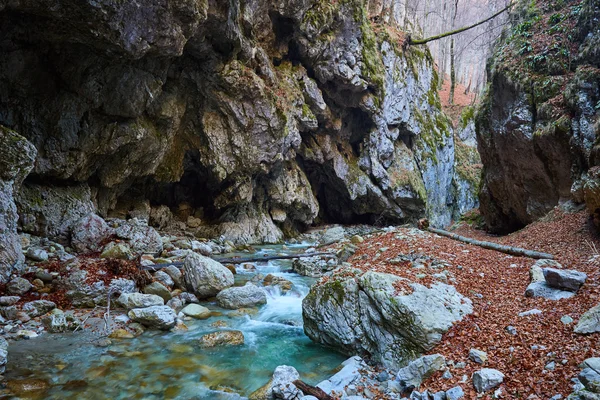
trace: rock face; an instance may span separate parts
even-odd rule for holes
[[[483,185],[480,195],[481,211],[489,228],[498,232],[515,230],[543,216],[560,202],[570,199],[587,204],[590,213],[600,222],[600,189],[596,165],[600,162],[597,140],[598,130],[598,71],[599,61],[595,47],[600,37],[596,22],[600,12],[593,2],[583,2],[576,30],[570,35],[579,47],[573,54],[568,51],[548,57],[544,55],[531,53],[526,57],[517,55],[523,44],[540,40],[538,36],[547,33],[537,25],[523,31],[518,29],[522,22],[519,18],[535,18],[523,9],[516,11],[514,27],[497,46],[488,73],[490,85],[477,116],[477,133],[479,150],[483,164]],[[569,13],[568,5],[564,4],[552,10],[555,13]]]
[[[393,222],[411,221],[427,214],[435,226],[448,223],[457,197],[453,192],[455,141],[448,119],[441,113],[433,64],[427,49],[395,47],[398,40],[383,29],[373,30],[362,1],[328,2],[307,0],[237,2],[171,1],[150,0],[139,8],[133,3],[59,0],[55,3],[18,1],[2,2],[0,14],[3,42],[0,48],[0,80],[3,90],[0,100],[0,123],[17,131],[34,144],[39,154],[32,176],[19,193],[23,229],[61,237],[78,217],[93,210],[103,217],[118,209],[162,227],[170,221],[162,206],[174,207],[184,203],[201,212],[202,231],[240,242],[273,242],[313,222],[317,217],[342,222],[372,222],[380,218]],[[130,207],[135,202],[148,205],[151,200],[154,209]]]
[[[37,153],[35,147],[24,138],[15,132],[2,126],[0,117],[0,146],[2,153],[0,160],[0,283],[7,283],[12,273],[22,271],[24,264],[24,258],[19,237],[17,233],[17,225],[18,219],[17,210],[14,200],[14,195],[19,189],[24,179],[31,170]]]
[[[394,284],[402,278],[387,274],[372,272],[345,277],[333,276],[325,283],[313,286],[303,302],[303,315],[305,332],[311,339],[334,347],[347,354],[368,355],[392,369],[404,365],[432,347],[441,340],[442,334],[450,328],[454,322],[461,320],[463,316],[472,312],[472,302],[456,291],[454,287],[439,282],[428,288],[420,284],[410,283],[412,294],[396,294]]]
[[[218,262],[212,259],[195,253],[191,253],[186,257],[183,267],[183,280],[185,285],[189,291],[195,294],[198,298],[203,299],[217,295],[220,291],[233,285],[234,281],[233,274],[224,266]]]

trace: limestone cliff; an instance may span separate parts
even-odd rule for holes
[[[133,1],[40,1],[0,0],[0,123],[26,137],[38,150],[35,166],[16,197],[22,230],[63,239],[72,222],[92,209],[104,216],[154,205],[187,206],[184,216],[192,215],[201,221],[200,235],[221,235],[240,242],[274,242],[316,221],[357,222],[404,222],[428,215],[435,226],[449,223],[455,203],[467,204],[474,192],[453,190],[455,142],[449,122],[441,111],[435,87],[437,80],[430,55],[425,48],[402,48],[402,37],[392,25],[372,25],[366,10],[377,13],[377,6],[357,0],[326,2],[311,0],[255,0],[245,1],[149,0],[141,7]]]
[[[481,210],[490,229],[501,232],[515,230],[541,217],[558,204],[567,201],[586,202],[591,214],[598,214],[598,181],[593,176],[594,167],[598,165],[598,110],[600,106],[600,62],[599,52],[600,30],[597,22],[600,15],[599,3],[592,0],[554,2],[522,2],[515,13],[513,24],[496,47],[496,51],[488,66],[489,87],[477,117],[478,146],[484,166],[483,185],[480,196]]]

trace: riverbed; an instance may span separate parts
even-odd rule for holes
[[[40,379],[48,382],[51,388],[38,393],[39,399],[201,399],[236,398],[213,391],[227,392],[247,396],[267,382],[278,365],[290,365],[295,367],[304,381],[315,384],[331,375],[346,357],[313,342],[304,334],[302,324],[302,300],[315,280],[290,272],[292,260],[275,260],[252,264],[255,269],[237,265],[236,285],[243,285],[258,274],[282,276],[293,283],[292,290],[284,294],[275,286],[266,286],[267,304],[258,309],[243,312],[220,309],[213,301],[200,303],[215,312],[206,320],[185,320],[188,329],[169,332],[148,331],[134,339],[111,339],[112,344],[103,348],[94,344],[95,337],[88,333],[60,334],[47,334],[31,340],[15,342],[9,347],[9,360],[5,376],[6,380],[25,379]],[[246,340],[242,346],[201,349],[198,345],[198,338],[207,333],[228,329],[241,330]],[[304,252],[309,245],[305,243],[296,245],[256,247],[256,255],[285,253],[290,254]]]

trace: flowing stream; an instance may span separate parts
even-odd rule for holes
[[[283,295],[277,287],[266,286],[268,302],[252,315],[221,309],[216,304],[202,302],[216,314],[205,320],[185,321],[190,330],[169,332],[148,331],[134,339],[113,340],[109,347],[99,347],[91,344],[89,334],[46,334],[33,340],[14,342],[9,349],[9,361],[5,375],[7,380],[32,378],[49,380],[52,388],[38,395],[44,399],[207,399],[231,398],[211,391],[215,390],[238,393],[245,397],[266,383],[278,365],[290,365],[295,367],[306,382],[314,384],[330,376],[345,358],[329,349],[313,343],[305,336],[302,326],[302,301],[314,279],[290,273],[291,260],[277,260],[255,264],[256,270],[250,271],[238,266],[235,285],[242,285],[258,273],[281,276],[293,282],[292,290]],[[243,346],[202,349],[197,344],[199,336],[222,329],[241,330],[246,338]],[[255,255],[283,253],[291,254],[304,251],[308,245],[290,245],[284,250],[282,246],[261,246]],[[211,326],[216,321],[224,321],[228,326],[221,328]]]

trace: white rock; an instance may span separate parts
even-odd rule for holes
[[[483,393],[488,391],[498,386],[503,382],[504,374],[497,370],[488,368],[485,368],[478,371],[473,374],[473,384],[478,393]]]

